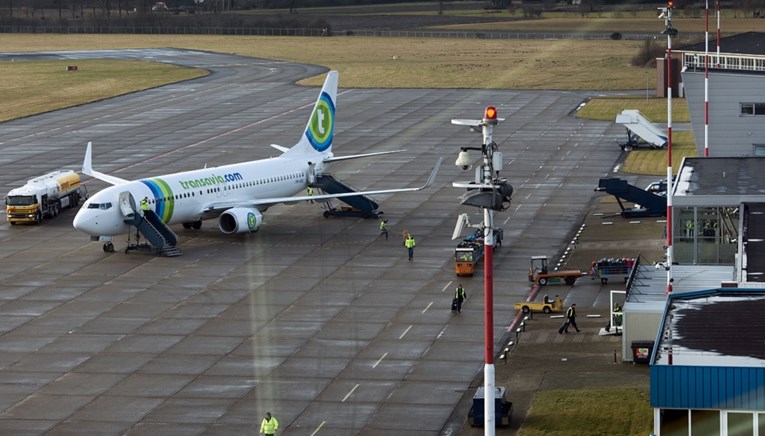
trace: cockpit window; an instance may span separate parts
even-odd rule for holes
[[[88,209],[94,209],[107,210],[111,208],[113,203],[109,202],[105,202],[107,203],[91,203],[88,205]]]

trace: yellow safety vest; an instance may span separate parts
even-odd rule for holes
[[[278,428],[279,424],[275,417],[272,416],[270,420],[264,418],[261,425],[261,433],[268,434],[274,434]]]

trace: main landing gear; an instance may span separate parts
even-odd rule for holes
[[[198,230],[200,229],[202,225],[202,221],[195,221],[191,222],[187,222],[182,224],[185,230],[186,229],[192,229]]]
[[[103,251],[107,253],[112,253],[116,250],[114,250],[114,246],[112,242],[106,242],[103,246]]]

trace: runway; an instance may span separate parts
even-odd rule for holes
[[[116,253],[108,254],[72,227],[72,209],[38,226],[0,226],[0,262],[0,432],[11,434],[256,434],[265,411],[272,411],[284,434],[327,435],[385,434],[418,435],[456,434],[464,423],[456,407],[483,369],[483,268],[474,278],[456,278],[452,235],[458,213],[469,212],[472,222],[481,222],[479,210],[461,206],[451,182],[473,177],[452,164],[463,146],[481,146],[481,136],[449,123],[452,118],[480,118],[486,105],[495,105],[504,120],[493,133],[505,158],[502,173],[515,188],[511,208],[494,216],[504,233],[503,245],[495,252],[494,291],[495,343],[500,344],[515,313],[512,305],[528,295],[527,262],[531,255],[558,256],[588,210],[599,178],[609,174],[620,154],[621,127],[608,122],[580,120],[569,114],[590,95],[584,92],[491,90],[345,89],[340,75],[334,155],[405,149],[401,154],[335,163],[331,173],[357,189],[381,189],[422,185],[439,156],[447,157],[433,187],[423,191],[375,197],[390,224],[390,240],[379,239],[376,219],[324,218],[319,204],[279,205],[266,211],[260,232],[244,235],[222,235],[211,220],[199,230],[175,228],[184,255],[173,259],[123,251],[126,241],[115,240]],[[208,69],[212,73],[203,78],[0,124],[0,188],[4,193],[28,179],[60,168],[80,169],[88,140],[93,142],[93,169],[129,179],[272,156],[279,152],[268,144],[293,145],[301,134],[319,89],[297,86],[294,81],[327,71],[321,67],[201,52],[166,49],[34,54],[37,58],[138,57]],[[449,312],[451,298],[458,281],[464,284],[469,296],[461,315]],[[405,229],[417,237],[414,260],[409,262],[400,236]],[[576,306],[595,304],[596,295],[580,295]],[[105,185],[89,179],[90,193]]]

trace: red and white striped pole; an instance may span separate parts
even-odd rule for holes
[[[706,0],[706,19],[705,42],[705,83],[704,92],[705,96],[704,139],[704,157],[709,157],[709,146],[708,142],[709,130],[709,49],[709,0]]]
[[[671,0],[667,4],[665,12],[665,32],[668,40],[667,55],[667,117],[668,121],[667,128],[667,230],[667,259],[666,269],[667,273],[666,294],[672,293],[673,275],[672,277],[673,248],[672,244],[673,238],[672,199],[673,185],[672,174],[673,176],[672,159],[672,57],[671,59],[672,38],[678,33],[673,27],[671,17],[673,5]]]
[[[495,377],[493,340],[493,255],[494,237],[493,210],[487,207],[483,209],[484,219],[484,278],[485,320],[485,357],[484,380],[484,427],[485,435],[493,436],[495,432],[496,421],[495,400]],[[484,114],[483,121],[484,152],[483,181],[484,185],[493,185],[492,165],[494,141],[493,140],[493,126],[498,123],[496,109],[492,107],[487,107]]]
[[[720,68],[720,14],[720,0],[717,0],[716,5],[717,27],[717,51],[716,68]]]

